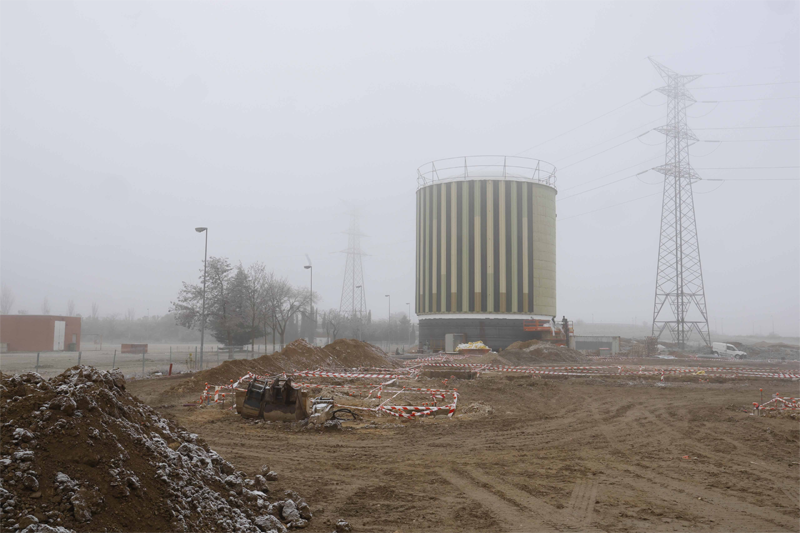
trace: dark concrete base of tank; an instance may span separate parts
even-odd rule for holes
[[[524,319],[489,319],[453,318],[454,319],[436,318],[426,319],[420,318],[419,327],[419,345],[422,347],[427,345],[434,351],[444,350],[445,334],[465,334],[467,342],[481,341],[490,348],[495,351],[504,349],[514,342],[538,339],[542,336],[542,332],[534,332],[524,331],[523,326]]]

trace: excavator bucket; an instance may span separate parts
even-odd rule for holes
[[[290,378],[282,377],[276,377],[271,384],[265,379],[253,379],[243,393],[237,392],[236,404],[237,410],[242,417],[249,418],[258,418],[274,421],[282,421],[301,420],[308,417],[307,406],[307,392],[293,387]]]

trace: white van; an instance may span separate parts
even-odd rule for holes
[[[718,342],[712,342],[712,350],[715,356],[731,356],[737,359],[745,359],[747,355],[744,351],[739,351],[734,345]]]

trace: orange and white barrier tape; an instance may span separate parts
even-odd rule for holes
[[[796,398],[792,397],[784,398],[777,393],[775,393],[772,399],[762,404],[758,404],[757,402],[753,402],[754,410],[757,413],[763,411],[800,411],[800,398]]]

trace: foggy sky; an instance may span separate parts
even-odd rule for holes
[[[1,2],[2,42],[0,116],[0,276],[18,297],[14,308],[37,314],[46,296],[54,314],[65,313],[69,298],[84,317],[95,300],[102,316],[135,308],[137,316],[165,314],[184,280],[195,281],[202,265],[203,237],[193,227],[209,226],[209,254],[248,264],[257,260],[297,284],[308,284],[305,253],[311,257],[321,308],[339,307],[350,208],[360,207],[367,302],[375,317],[387,316],[387,293],[392,295],[392,312],[413,308],[416,168],[430,160],[464,155],[519,154],[548,161],[558,166],[558,315],[599,322],[651,322],[661,205],[660,175],[652,172],[591,191],[586,190],[664,163],[664,137],[656,132],[633,138],[665,122],[665,96],[650,91],[664,84],[646,58],[652,56],[678,72],[705,74],[692,84],[697,100],[742,100],[798,96],[800,84],[729,86],[800,81],[797,2],[437,2],[322,2]],[[800,334],[800,188],[797,181],[698,182],[695,203],[711,330],[732,333],[770,332]],[[784,99],[698,104],[689,109],[689,123],[701,139],[747,141],[692,146],[692,164],[703,178],[798,178],[798,141],[756,141],[798,138],[798,128],[720,130],[699,128],[798,125],[798,99]],[[589,121],[647,93],[638,101],[584,126]],[[739,167],[795,166],[747,171]]]

